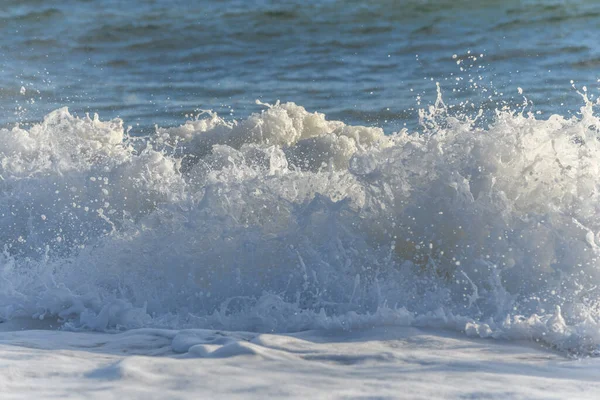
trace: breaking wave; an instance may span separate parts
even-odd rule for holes
[[[594,355],[600,346],[600,261],[600,121],[593,113],[594,105],[584,96],[585,104],[576,118],[554,115],[543,121],[523,112],[497,111],[492,124],[450,114],[439,96],[436,104],[421,112],[421,130],[387,135],[379,128],[346,125],[292,103],[269,105],[242,121],[228,121],[206,111],[178,127],[158,128],[152,137],[130,137],[121,120],[102,121],[97,117],[76,118],[65,108],[50,113],[37,126],[0,130],[0,244],[0,316],[5,319],[34,318],[55,322],[68,329],[118,330],[144,326],[191,327],[267,331],[291,331],[314,328],[348,328],[387,324],[448,327],[481,337],[530,339],[542,341],[563,350]]]

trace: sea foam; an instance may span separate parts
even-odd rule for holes
[[[40,318],[70,329],[112,330],[139,327],[190,327],[283,332],[314,328],[350,328],[390,324],[448,327],[474,336],[539,340],[563,350],[591,354],[600,346],[599,272],[600,214],[600,121],[593,113],[594,105],[586,98],[578,117],[554,115],[543,121],[523,112],[498,111],[490,124],[450,114],[439,97],[437,103],[421,113],[421,130],[387,135],[379,128],[346,125],[292,103],[265,105],[265,110],[240,121],[227,121],[208,111],[178,127],[156,128],[155,134],[141,139],[129,135],[120,119],[104,122],[97,117],[75,117],[65,108],[50,113],[39,125],[0,130],[0,237],[4,246],[0,261],[0,316],[5,319]]]

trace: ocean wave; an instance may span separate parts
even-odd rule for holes
[[[131,137],[120,119],[102,121],[97,117],[76,118],[65,108],[49,113],[39,125],[0,130],[0,239],[4,246],[0,261],[0,316],[5,319],[30,318],[48,319],[70,329],[110,330],[152,326],[278,331],[398,324],[449,327],[475,336],[540,340],[562,350],[595,355],[600,344],[600,299],[598,291],[600,142],[600,122],[593,112],[595,105],[586,98],[579,117],[538,119],[522,111],[497,111],[494,121],[485,127],[475,119],[450,113],[439,94],[436,104],[420,111],[420,130],[386,135],[380,128],[346,125],[292,103],[262,104],[264,110],[240,121],[229,121],[206,111],[177,127],[159,128],[146,138]]]

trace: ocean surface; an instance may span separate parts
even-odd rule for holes
[[[256,99],[266,102],[291,101],[349,123],[384,127],[388,133],[407,125],[414,127],[419,106],[435,100],[435,81],[440,81],[447,101],[454,105],[467,102],[477,108],[491,109],[523,103],[516,87],[522,87],[535,112],[568,114],[579,109],[580,101],[570,85],[597,87],[600,52],[596,35],[600,24],[600,5],[595,1],[537,1],[391,0],[257,1],[109,0],[95,1],[75,0],[53,1],[25,0],[4,0],[0,12],[0,124],[7,126],[17,121],[35,122],[57,107],[67,106],[78,115],[98,113],[104,118],[120,117],[138,133],[152,133],[155,123],[161,126],[181,124],[186,115],[209,109],[240,119],[257,110]]]
[[[600,355],[600,127],[598,107],[600,3],[593,1],[295,1],[74,1],[5,0],[0,10],[0,273],[0,321],[38,321],[45,328],[113,332],[136,328],[200,328],[284,333],[313,329],[338,330],[393,325],[450,329],[473,337],[534,341],[564,353],[579,356]]]

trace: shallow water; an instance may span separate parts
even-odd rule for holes
[[[13,400],[44,398],[104,399],[109,398],[146,399],[196,399],[199,393],[212,399],[250,398],[260,399],[273,397],[331,399],[354,397],[407,399],[454,398],[503,398],[556,399],[571,398],[575,392],[578,399],[595,399],[600,386],[597,378],[600,359],[571,360],[528,344],[470,339],[456,333],[400,327],[377,328],[364,331],[311,331],[285,335],[201,330],[181,330],[138,329],[118,334],[48,331],[5,331],[0,323],[0,364],[3,368],[3,397]]]

